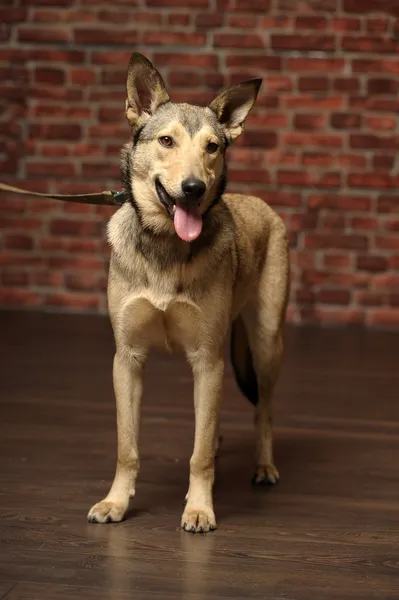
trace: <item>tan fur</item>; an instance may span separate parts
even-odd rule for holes
[[[192,367],[194,378],[195,438],[193,454],[190,461],[190,480],[181,526],[188,531],[204,532],[217,528],[212,499],[214,476],[214,458],[217,447],[221,390],[223,374],[223,349],[230,324],[234,321],[241,335],[236,338],[249,348],[257,378],[259,399],[256,409],[256,434],[257,438],[256,481],[276,482],[279,476],[273,462],[270,400],[279,367],[283,345],[283,326],[288,293],[289,270],[286,232],[283,222],[272,209],[259,198],[227,193],[207,212],[216,194],[216,182],[220,179],[224,161],[222,154],[208,155],[202,148],[217,135],[205,124],[190,136],[180,122],[172,120],[157,132],[157,136],[172,135],[177,140],[174,149],[164,149],[155,138],[144,143],[135,150],[130,146],[125,151],[128,159],[133,150],[137,153],[132,161],[131,186],[135,204],[127,203],[110,219],[108,234],[112,250],[108,290],[109,310],[115,338],[114,385],[117,405],[118,459],[115,478],[108,496],[89,511],[89,520],[99,522],[120,521],[126,513],[130,497],[134,496],[139,464],[138,438],[143,367],[150,347],[184,352]],[[184,178],[191,173],[207,182],[207,191],[201,204],[201,211],[204,216],[204,231],[195,243],[184,242],[177,237],[171,220],[154,192],[154,176],[160,176],[167,191],[173,195]],[[256,93],[248,99],[246,91],[242,102],[248,106],[239,113],[239,121],[231,119],[221,125],[235,132],[252,106]],[[134,62],[138,59],[143,77],[143,63],[136,56],[129,68],[127,107],[136,101],[135,85]],[[151,69],[150,88],[165,98],[162,84]],[[142,116],[136,106],[129,119],[134,131]],[[149,115],[156,114],[157,101],[150,99]],[[237,360],[246,353],[237,348]]]

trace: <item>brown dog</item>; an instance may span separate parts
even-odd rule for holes
[[[283,347],[283,327],[289,287],[289,265],[285,225],[277,214],[259,198],[244,195],[225,194],[225,149],[242,133],[244,121],[255,101],[262,79],[254,79],[224,90],[205,108],[171,102],[160,75],[148,60],[139,54],[132,54],[128,69],[126,115],[133,131],[133,140],[122,151],[122,173],[127,201],[111,219],[108,228],[109,241],[112,249],[108,290],[109,309],[116,345],[113,373],[117,406],[118,456],[115,478],[107,497],[90,509],[88,520],[100,523],[122,520],[134,494],[139,465],[138,444],[143,365],[150,347],[185,352],[194,374],[195,434],[194,450],[190,463],[190,480],[181,527],[190,532],[205,532],[217,528],[212,497],[215,454],[217,447],[223,367],[223,346],[232,323],[231,355],[237,381],[242,391],[256,406],[257,461],[254,482],[275,484],[279,474],[273,462],[271,397],[278,373]]]

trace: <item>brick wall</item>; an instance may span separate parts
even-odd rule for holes
[[[264,77],[263,89],[242,138],[230,152],[230,189],[259,194],[284,217],[290,232],[293,280],[289,319],[294,322],[309,321],[399,325],[399,178],[397,152],[399,148],[398,118],[399,104],[399,1],[395,0],[117,0],[111,2],[98,0],[2,0],[0,12],[0,61],[1,177],[41,191],[80,192],[119,187],[118,151],[130,133],[123,115],[126,65],[132,49],[143,51],[160,68],[175,101],[207,102],[223,86],[258,74]],[[102,237],[109,209],[0,195],[1,304],[105,311],[106,248]]]

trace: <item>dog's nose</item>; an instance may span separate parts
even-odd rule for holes
[[[182,189],[186,199],[194,201],[198,201],[205,192],[206,188],[206,184],[202,180],[195,178],[189,178],[182,181]]]

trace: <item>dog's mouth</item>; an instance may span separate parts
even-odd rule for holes
[[[155,181],[155,186],[160,203],[163,205],[169,216],[173,220],[176,233],[183,241],[190,242],[198,238],[202,230],[202,217],[200,213],[200,203],[189,203],[181,199],[174,199],[167,191],[158,178]]]

